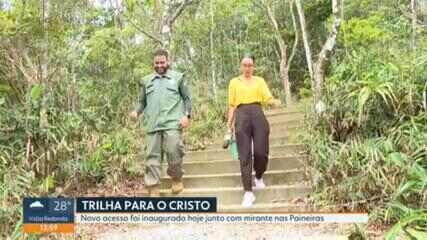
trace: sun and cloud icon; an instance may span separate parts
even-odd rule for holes
[[[44,205],[39,201],[35,201],[31,203],[29,207],[32,208],[44,208]]]

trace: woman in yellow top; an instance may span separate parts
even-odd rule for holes
[[[264,79],[253,75],[254,65],[255,61],[253,56],[245,55],[241,61],[241,75],[232,79],[229,84],[229,107],[227,127],[230,131],[235,133],[239,156],[242,181],[245,193],[241,204],[245,207],[250,207],[256,199],[252,191],[252,167],[255,171],[255,188],[265,188],[265,185],[262,178],[267,167],[269,151],[269,124],[262,110],[262,106],[268,104],[279,105],[280,101],[274,100]],[[253,145],[253,153],[252,150],[252,143]]]

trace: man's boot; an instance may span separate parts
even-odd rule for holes
[[[150,197],[160,197],[160,192],[159,185],[155,185],[153,186],[147,187],[148,191]]]
[[[184,190],[184,185],[182,179],[183,178],[178,178],[176,179],[172,179],[172,193],[177,194]]]

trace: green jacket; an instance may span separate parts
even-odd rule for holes
[[[163,76],[156,73],[151,74],[143,78],[140,82],[140,95],[136,110],[139,114],[143,113],[143,120],[144,126],[148,133],[164,130],[175,129],[181,129],[180,121],[182,117],[186,115],[190,118],[191,112],[191,95],[183,74],[179,72],[168,70]]]

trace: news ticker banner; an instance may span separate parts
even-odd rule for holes
[[[243,223],[271,224],[290,223],[365,223],[369,220],[367,213],[231,213],[217,212],[217,199],[213,197],[148,198],[134,197],[82,197],[78,198],[23,198],[23,232],[28,233],[73,233],[75,229],[75,224],[139,224],[186,223],[228,223],[232,224]]]
[[[133,213],[213,213],[217,211],[217,200],[213,197],[196,197],[175,198],[123,197],[80,197],[78,198],[24,198],[23,203],[23,231],[26,233],[47,233],[51,232],[64,233],[70,233],[74,232],[76,216],[81,218],[80,214],[110,214],[109,221],[114,222],[112,216]],[[77,221],[83,223],[85,222]]]

